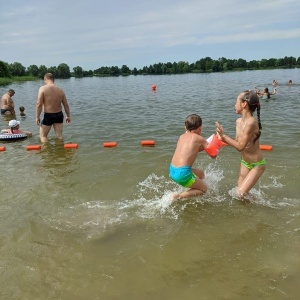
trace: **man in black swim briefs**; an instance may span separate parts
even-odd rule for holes
[[[10,109],[2,109],[1,107],[1,115],[7,114],[5,113],[8,112],[11,114],[12,112],[11,113]]]
[[[64,117],[64,116],[61,110],[60,112],[56,113],[44,113],[44,117],[42,121],[42,124],[47,126],[51,126],[55,123],[63,123]]]
[[[15,91],[11,89],[9,89],[8,92],[3,95],[1,99],[1,115],[10,114],[15,114],[14,105],[14,103],[12,97],[15,93]]]
[[[48,142],[48,133],[53,125],[56,137],[61,140],[63,139],[63,125],[64,115],[62,111],[62,107],[63,105],[66,115],[66,123],[68,124],[71,122],[70,117],[70,111],[68,103],[64,92],[61,88],[57,87],[54,83],[54,77],[51,73],[47,73],[44,77],[44,81],[45,85],[39,88],[38,98],[36,106],[36,124],[40,126],[40,136],[41,142]],[[44,114],[44,117],[41,123],[40,115],[43,110]]]

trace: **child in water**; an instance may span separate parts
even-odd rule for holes
[[[249,192],[256,183],[265,170],[266,161],[263,157],[259,144],[259,138],[261,134],[260,107],[259,98],[256,92],[247,90],[238,95],[235,106],[236,113],[242,115],[242,117],[236,120],[236,137],[233,139],[226,135],[222,126],[216,121],[216,131],[219,138],[224,142],[232,146],[241,153],[241,161],[240,170],[238,178],[238,182],[237,193],[239,198],[246,199],[249,197]],[[257,120],[252,116],[256,109],[257,113]]]
[[[1,130],[1,133],[14,134],[25,134],[29,137],[32,137],[32,133],[28,131],[21,130],[19,129],[20,123],[20,121],[15,120],[11,120],[10,122],[9,120],[9,125],[10,129],[5,129]]]
[[[263,92],[260,92],[260,90],[256,88],[256,94],[260,97],[262,97],[262,99],[266,100],[271,98],[271,95],[275,95],[277,90],[276,89],[275,87],[273,91],[274,92],[269,92],[269,90],[266,86],[266,88],[264,88]]]
[[[203,180],[205,176],[203,171],[192,167],[193,164],[199,152],[203,151],[208,146],[208,142],[201,135],[202,125],[202,121],[201,117],[195,114],[190,114],[185,121],[185,128],[186,132],[179,137],[175,151],[169,169],[170,178],[177,183],[182,186],[190,189],[181,193],[174,193],[172,196],[172,200],[192,197],[204,194],[207,190],[207,186]]]
[[[20,116],[23,117],[27,116],[26,115],[24,111],[25,111],[25,110],[24,106],[20,106],[19,108],[20,112]]]

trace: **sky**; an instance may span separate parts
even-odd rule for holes
[[[127,65],[131,70],[135,67],[138,69],[158,63],[186,61],[190,64],[206,57],[216,60],[222,57],[229,59],[243,59],[247,61],[273,58],[300,57],[300,0],[294,0],[189,0],[52,0],[48,1],[26,0],[0,0],[0,60],[9,63],[19,62],[26,67],[33,65],[50,67],[65,63],[72,69],[78,65],[85,70],[94,70],[103,66],[118,66]]]

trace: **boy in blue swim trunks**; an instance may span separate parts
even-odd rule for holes
[[[187,131],[178,138],[177,146],[170,164],[170,178],[181,186],[186,187],[190,189],[181,193],[174,193],[172,197],[173,201],[177,199],[188,198],[204,194],[207,190],[207,185],[203,181],[205,176],[203,171],[192,167],[193,164],[199,152],[204,150],[208,146],[208,142],[201,136],[202,125],[202,121],[201,117],[195,114],[192,114],[187,117],[185,121],[185,130]]]

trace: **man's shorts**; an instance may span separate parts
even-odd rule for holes
[[[61,110],[60,112],[56,113],[44,113],[44,117],[42,123],[42,124],[47,126],[51,126],[55,123],[63,123],[64,117],[64,116]]]

